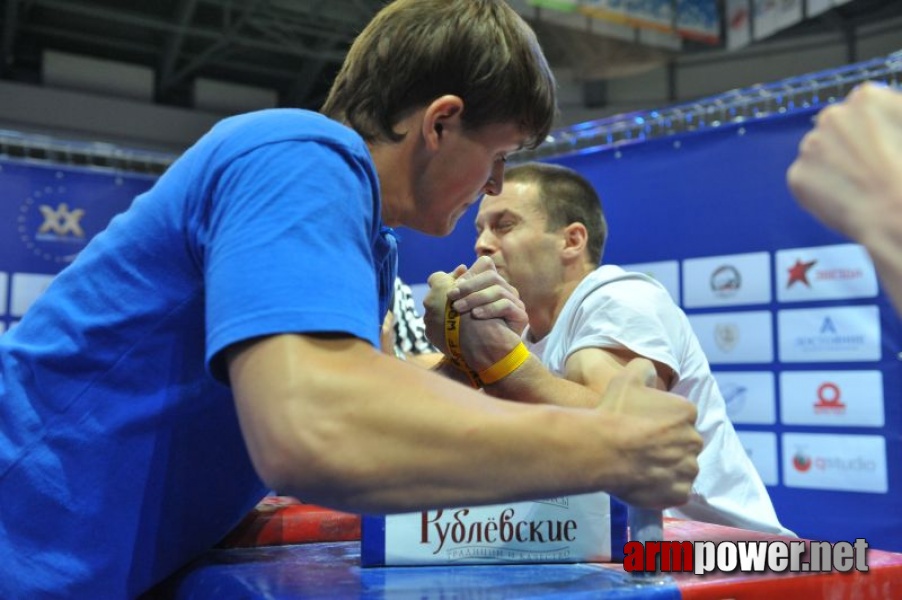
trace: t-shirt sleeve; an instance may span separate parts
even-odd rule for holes
[[[665,319],[674,306],[667,292],[648,282],[637,278],[620,280],[597,287],[588,294],[580,304],[569,330],[568,357],[579,350],[588,348],[623,349],[667,366],[679,377],[679,361]]]
[[[224,381],[220,352],[230,345],[253,337],[281,333],[339,332],[362,338],[377,347],[379,330],[378,297],[373,250],[374,211],[378,206],[375,174],[370,163],[340,145],[290,141],[263,145],[229,163],[216,183],[208,203],[204,265],[206,314],[207,364],[213,374]]]

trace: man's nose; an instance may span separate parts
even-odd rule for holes
[[[502,193],[505,163],[502,161],[498,161],[493,166],[491,175],[484,187],[485,193],[492,196],[496,196]]]
[[[494,254],[495,250],[494,241],[488,229],[487,229],[478,235],[475,243],[474,250],[477,257]]]

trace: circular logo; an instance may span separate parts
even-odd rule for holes
[[[821,406],[842,406],[841,399],[841,390],[837,384],[830,382],[825,382],[818,387],[817,394],[818,400],[817,404]]]
[[[811,469],[812,463],[810,457],[806,456],[799,450],[793,457],[793,465],[796,470],[802,472],[806,472]]]
[[[34,188],[20,205],[17,225],[19,236],[26,249],[38,257],[53,263],[70,263],[86,245],[89,238],[82,227],[82,220],[85,215],[85,209],[78,207],[75,199],[68,194],[64,173],[58,170],[54,175],[55,181]]]
[[[722,297],[729,297],[735,295],[741,286],[741,275],[737,268],[730,265],[724,265],[719,267],[711,274],[710,281],[710,287],[715,294]]]

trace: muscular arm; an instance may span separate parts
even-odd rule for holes
[[[261,477],[272,489],[342,510],[388,512],[502,501],[605,490],[640,506],[661,507],[684,502],[697,469],[695,458],[702,444],[692,428],[696,415],[691,405],[643,387],[650,370],[648,363],[635,365],[609,387],[604,410],[584,410],[494,401],[463,386],[379,353],[360,339],[281,334],[236,346],[228,350],[229,373],[241,426],[253,463]],[[645,407],[646,418],[623,414],[620,407]],[[644,440],[663,435],[668,442],[649,445]],[[639,465],[657,465],[643,471]]]
[[[620,374],[629,362],[637,358],[643,358],[628,350],[610,350],[598,348],[587,348],[576,352],[568,358],[566,365],[565,380],[553,375],[534,357],[507,378],[496,384],[486,387],[486,392],[493,396],[537,404],[552,403],[562,406],[591,408],[597,406],[601,396],[607,389],[613,378]],[[652,362],[655,368],[654,387],[666,392],[672,385],[672,371],[663,364]]]
[[[454,296],[456,308],[461,311],[461,340],[467,361],[478,370],[492,364],[492,357],[502,356],[519,341],[519,333],[528,321],[523,304],[514,289],[498,275],[491,260],[480,257],[468,272],[459,266],[451,276],[440,272],[430,276],[430,291],[425,300],[427,329],[435,346],[443,347],[443,314],[446,297]],[[610,381],[630,360],[641,357],[627,350],[616,351],[593,348],[575,353],[568,361],[566,379],[581,385],[574,385],[553,375],[535,357],[531,357],[516,371],[500,381],[484,388],[492,396],[528,403],[588,408],[595,407]],[[669,390],[672,374],[667,366],[655,362],[657,374],[656,388]]]
[[[624,349],[585,348],[575,352],[567,358],[564,377],[569,380],[587,387],[599,394],[603,394],[613,378],[623,370],[630,360],[641,357],[632,351]],[[668,391],[673,385],[673,371],[665,365],[652,361],[656,371],[654,385],[658,390]]]

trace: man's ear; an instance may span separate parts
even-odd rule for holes
[[[435,150],[443,138],[450,132],[459,130],[461,125],[460,120],[464,105],[463,101],[460,97],[453,95],[445,95],[436,99],[426,107],[422,124],[422,135],[428,148]]]
[[[575,222],[563,227],[562,236],[563,245],[562,250],[562,255],[568,259],[581,259],[584,255],[588,240],[588,233],[586,227],[583,223]]]

